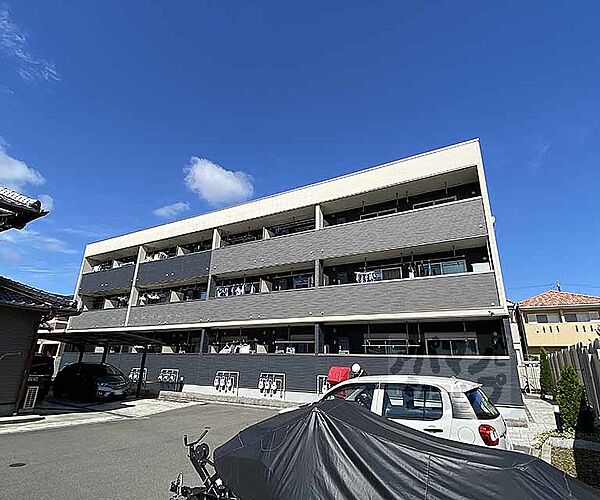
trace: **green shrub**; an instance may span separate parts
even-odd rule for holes
[[[561,371],[560,378],[557,385],[557,394],[556,398],[560,409],[560,418],[565,429],[576,429],[583,395],[583,387],[580,382],[575,371],[572,367],[568,366]]]
[[[541,396],[547,396],[553,394],[552,382],[549,363],[547,353],[545,349],[541,347],[540,356],[540,384]]]

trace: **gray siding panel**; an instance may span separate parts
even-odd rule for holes
[[[105,293],[116,292],[130,289],[132,283],[135,265],[124,266],[124,267],[95,272],[87,273],[82,275],[81,283],[79,293],[85,295],[99,293]]]
[[[101,327],[110,327],[123,326],[125,322],[127,308],[120,308],[118,309],[106,309],[86,311],[77,316],[71,317],[69,325],[69,329],[75,330],[82,329],[91,329]]]
[[[18,308],[0,306],[0,326],[1,330],[0,341],[0,387],[0,416],[12,413],[18,394],[23,372],[35,333],[41,316],[34,312]]]
[[[129,319],[129,326],[142,326],[223,321],[242,321],[264,319],[277,319],[348,315],[428,312],[486,308],[500,305],[494,274],[490,272],[393,281],[325,287],[222,298],[215,298],[204,301],[196,301],[133,307]]]
[[[178,368],[186,384],[211,385],[217,370],[240,371],[240,387],[256,388],[260,372],[286,373],[287,391],[316,392],[316,375],[326,375],[331,365],[350,366],[357,361],[371,375],[398,374],[434,375],[448,377],[452,376],[481,383],[493,402],[501,405],[522,406],[523,404],[514,359],[483,358],[479,359],[454,357],[435,358],[408,356],[294,355],[209,355],[187,354],[149,354],[147,358],[148,381],[156,380],[160,368]],[[118,367],[127,375],[132,367],[140,366],[140,354],[116,354],[108,356],[108,361]],[[63,365],[77,360],[77,353],[64,353],[62,361]],[[100,360],[100,356],[86,354],[84,360]]]
[[[482,236],[487,234],[482,198],[475,198],[454,203],[363,221],[328,227],[318,230],[221,248],[213,251],[212,266],[212,274],[219,274],[301,262],[395,249],[406,248],[435,243]]]
[[[149,262],[140,264],[136,281],[136,286],[143,286],[179,283],[193,280],[196,281],[203,281],[196,278],[208,278],[211,256],[211,251],[209,250],[157,261]]]

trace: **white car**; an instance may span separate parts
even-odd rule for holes
[[[361,404],[377,414],[412,428],[451,440],[483,446],[512,450],[513,446],[507,432],[507,427],[504,419],[481,388],[481,384],[454,378],[435,377],[423,376],[386,375],[382,376],[363,376],[347,380],[336,385],[325,393],[322,400],[338,397]]]

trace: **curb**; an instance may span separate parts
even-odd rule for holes
[[[271,399],[263,399],[234,396],[216,395],[210,395],[193,392],[160,391],[159,395],[159,399],[178,402],[196,402],[234,404],[238,405],[259,407],[269,409],[280,409],[297,407],[303,403],[284,401],[279,401]]]
[[[600,452],[600,443],[578,439],[570,439],[554,437],[547,440],[551,446],[559,448],[574,449],[583,449],[593,451]]]
[[[19,424],[30,423],[45,420],[46,417],[41,415],[15,415],[11,416],[5,417],[0,417],[0,426],[4,425]]]
[[[551,454],[552,446],[550,442],[550,440],[546,440],[542,446],[540,458],[546,462],[551,465]]]

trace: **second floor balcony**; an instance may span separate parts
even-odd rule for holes
[[[154,325],[258,321],[262,320],[311,319],[317,322],[322,318],[362,317],[369,319],[419,313],[480,309],[492,309],[500,307],[494,272],[485,272],[396,280],[288,290],[283,291],[230,296],[198,301],[167,303],[143,307],[132,307],[128,326],[150,326]]]

